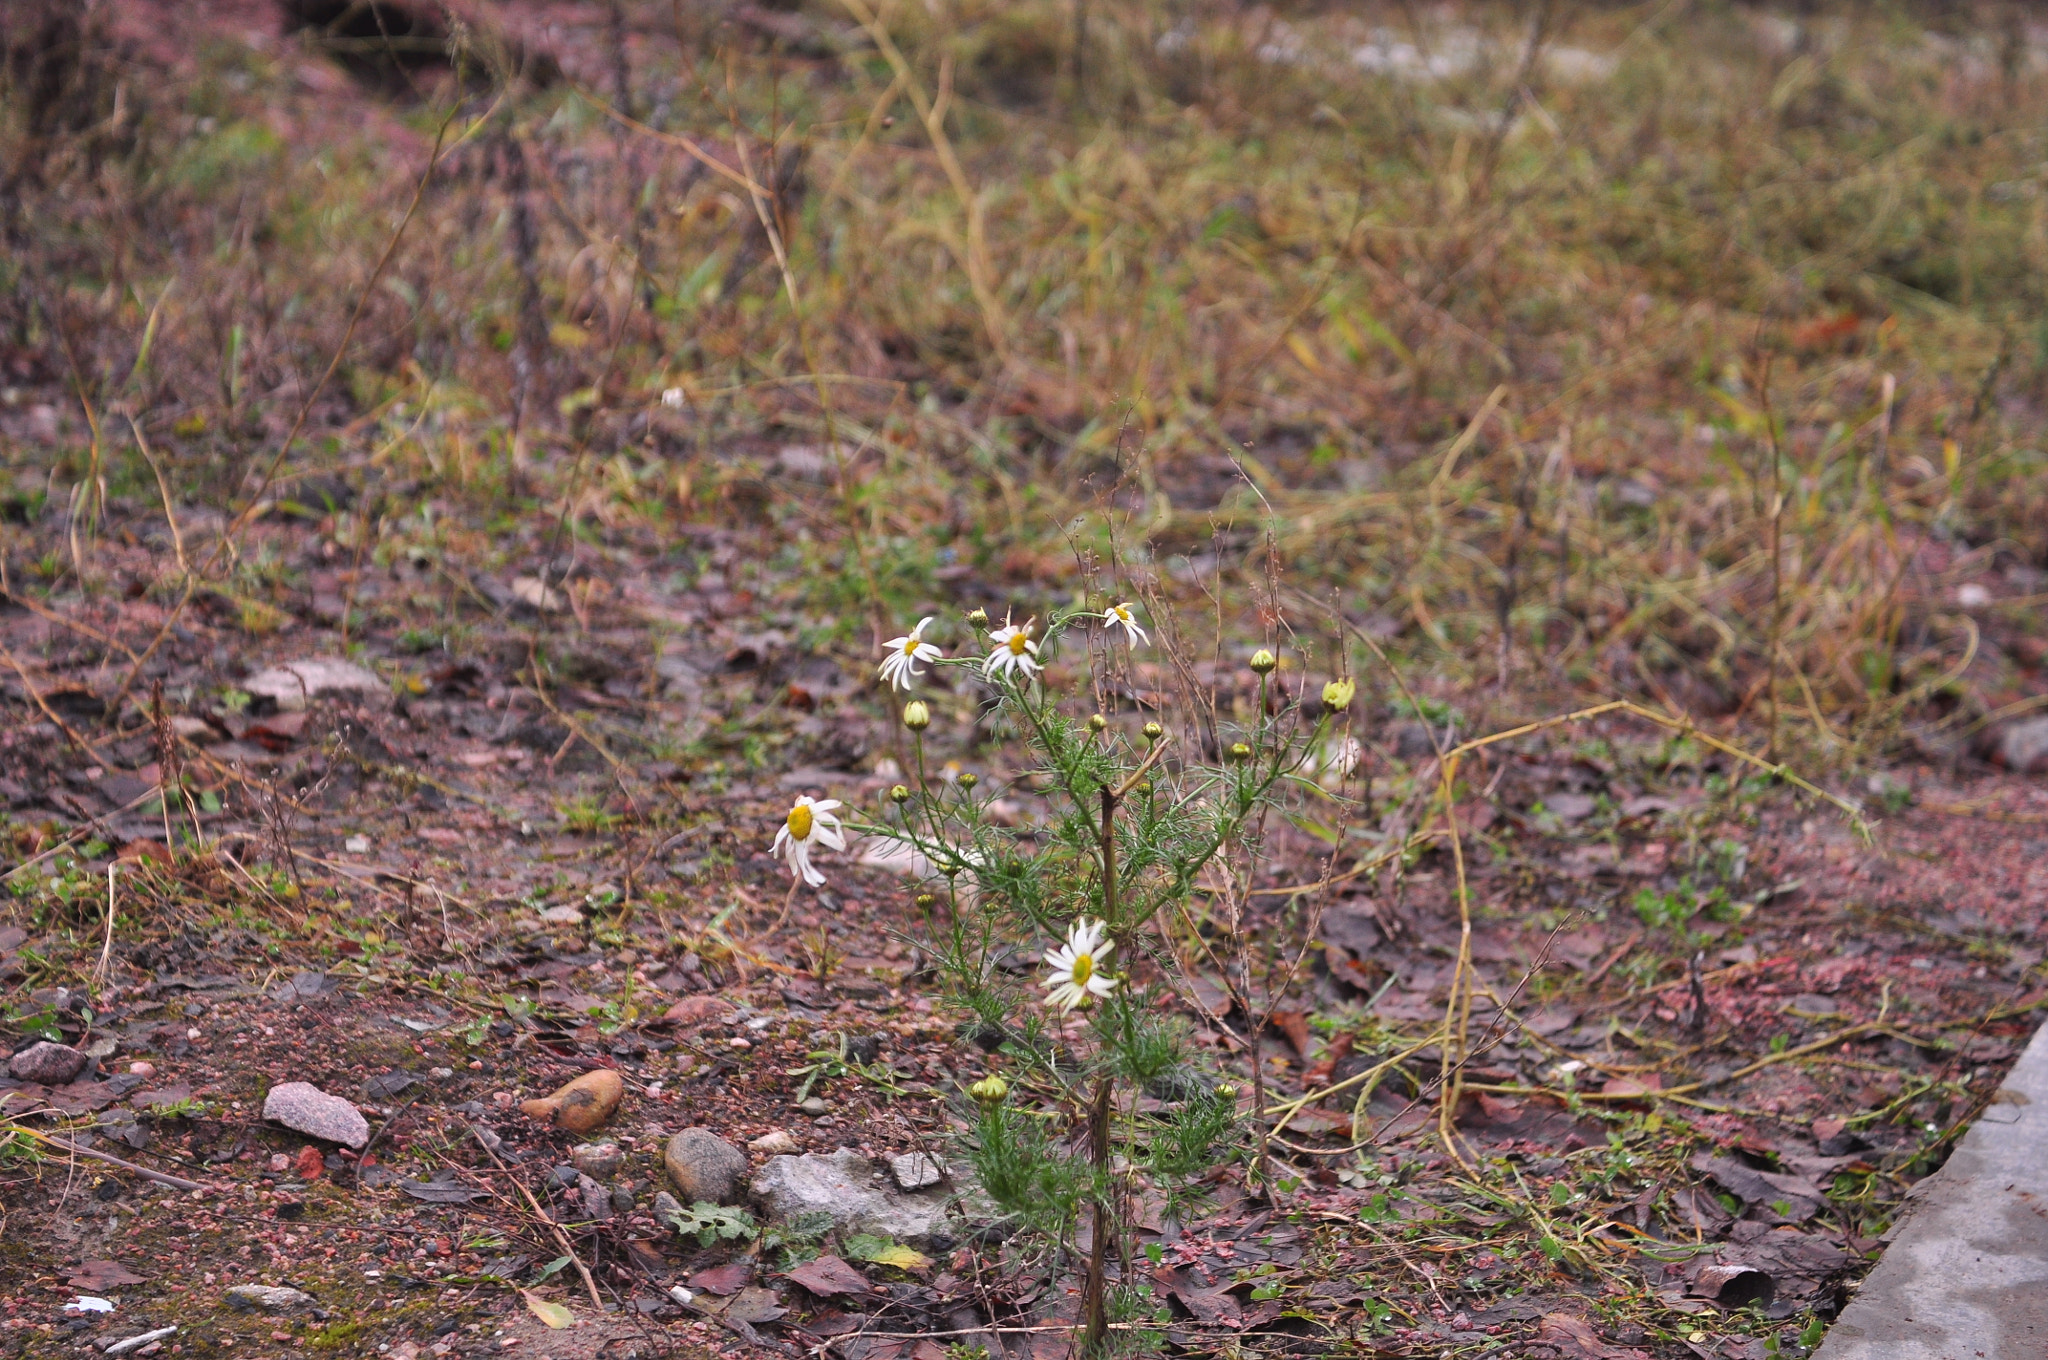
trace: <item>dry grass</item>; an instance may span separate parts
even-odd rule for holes
[[[116,412],[135,416],[186,510],[187,551],[211,582],[260,605],[266,568],[237,536],[253,502],[329,495],[335,475],[379,492],[335,533],[377,559],[417,551],[472,563],[669,542],[678,521],[765,515],[785,542],[783,596],[828,632],[947,595],[960,562],[977,588],[1072,583],[1063,520],[1108,506],[1169,578],[1232,568],[1269,527],[1296,582],[1453,688],[1598,691],[1748,724],[1768,740],[1860,757],[1907,733],[1947,740],[2026,691],[2010,599],[2039,592],[2048,560],[2048,485],[2035,435],[2048,340],[2038,329],[2048,213],[2038,169],[2044,54],[2015,7],[1944,20],[1905,6],[1791,19],[1712,5],[1417,8],[817,3],[778,18],[784,37],[656,5],[629,5],[623,82],[598,7],[558,46],[564,79],[537,89],[482,29],[458,56],[469,83],[420,71],[414,99],[355,91],[292,42],[195,44],[176,79],[104,84],[147,60],[90,31],[61,120],[36,113],[33,63],[12,62],[5,135],[18,172],[0,300],[14,395],[3,439],[25,517],[65,516],[64,562],[33,527],[8,526],[10,589],[97,593],[91,546],[107,498],[147,505],[159,488]],[[192,583],[169,562],[154,588],[174,604]],[[1993,606],[1958,607],[1962,581],[1989,585]],[[399,233],[443,125],[445,151]]]

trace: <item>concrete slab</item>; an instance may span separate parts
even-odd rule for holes
[[[1942,1169],[1916,1186],[1885,1253],[1817,1350],[1813,1360],[2039,1360],[2048,1355],[2048,1025],[2034,1037],[1991,1104]]]

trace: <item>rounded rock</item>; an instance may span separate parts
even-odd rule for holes
[[[741,1203],[750,1162],[741,1151],[708,1129],[690,1127],[670,1138],[664,1152],[664,1165],[684,1204],[703,1202],[724,1205]]]
[[[801,1146],[794,1137],[784,1130],[777,1129],[751,1141],[748,1145],[753,1152],[764,1156],[793,1155],[801,1152]]]
[[[519,1108],[530,1117],[572,1134],[585,1135],[601,1129],[615,1114],[624,1095],[624,1083],[618,1072],[608,1068],[596,1068],[568,1083],[549,1096],[523,1102]]]
[[[51,1086],[63,1085],[73,1080],[88,1062],[86,1055],[66,1045],[41,1040],[13,1056],[8,1065],[9,1074],[16,1079]]]
[[[254,1284],[231,1286],[223,1292],[223,1298],[229,1305],[240,1309],[273,1312],[285,1311],[311,1305],[315,1302],[312,1296],[295,1288]]]
[[[288,1082],[271,1088],[265,1099],[262,1117],[305,1135],[355,1148],[362,1148],[368,1141],[371,1132],[367,1121],[354,1104],[306,1082]]]
[[[571,1150],[570,1159],[576,1170],[596,1180],[606,1181],[616,1174],[623,1162],[623,1154],[617,1143],[608,1140],[581,1144]]]

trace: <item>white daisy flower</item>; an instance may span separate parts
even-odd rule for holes
[[[1148,634],[1136,621],[1131,601],[1109,606],[1102,616],[1107,624],[1113,627],[1121,626],[1125,631],[1129,642],[1133,645],[1150,642]]]
[[[826,880],[811,864],[810,855],[813,846],[821,844],[833,850],[845,850],[845,843],[839,821],[831,812],[842,804],[837,800],[816,801],[809,796],[799,796],[790,810],[773,843],[770,853],[787,859],[794,875],[813,887],[823,885]]]
[[[1040,669],[1037,644],[1030,636],[1032,625],[1029,621],[1023,625],[1006,625],[990,633],[993,649],[984,664],[984,677],[993,677],[999,673],[1010,674],[1021,670],[1023,679],[1028,679]]]
[[[1052,969],[1045,984],[1050,990],[1046,1002],[1065,1011],[1087,1003],[1092,997],[1107,996],[1118,984],[1102,973],[1102,962],[1115,947],[1107,940],[1107,924],[1085,917],[1076,918],[1065,944],[1045,954],[1045,960]]]
[[[907,690],[922,673],[917,667],[919,662],[933,662],[943,657],[941,649],[922,638],[923,631],[934,619],[927,615],[908,633],[885,644],[885,654],[879,668],[879,675],[896,690]]]

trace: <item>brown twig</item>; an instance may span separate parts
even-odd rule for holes
[[[146,1180],[172,1188],[189,1191],[218,1190],[215,1186],[155,1171],[113,1155],[30,1130],[22,1130],[30,1137],[71,1154],[112,1165],[139,1176]]]
[[[556,1241],[582,1278],[592,1303],[601,1315],[605,1305],[591,1274],[575,1251],[572,1244],[559,1225],[548,1215],[523,1182],[514,1176],[512,1180],[539,1220],[547,1224]],[[473,1137],[500,1170],[510,1170],[473,1123],[469,1127]]]

